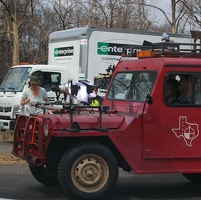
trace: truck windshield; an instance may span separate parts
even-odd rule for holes
[[[18,67],[14,68],[11,68],[6,75],[0,87],[0,91],[6,92],[10,91],[9,92],[13,91],[16,92],[21,92],[23,89],[27,79],[30,71],[32,69],[29,67]]]
[[[151,93],[156,77],[157,72],[155,71],[144,71],[142,72],[136,71],[134,72],[125,72],[117,73],[114,77],[108,92],[107,99],[115,100],[119,100],[138,101],[145,101],[146,95]]]

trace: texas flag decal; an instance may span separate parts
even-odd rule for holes
[[[172,131],[176,134],[174,135],[178,138],[183,137],[185,142],[186,142],[187,147],[188,146],[192,146],[192,142],[197,136],[198,138],[199,133],[198,124],[194,123],[191,123],[187,122],[187,117],[185,116],[180,116],[179,119],[179,124],[178,128],[173,128]]]

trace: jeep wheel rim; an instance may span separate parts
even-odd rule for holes
[[[97,155],[93,154],[85,154],[77,159],[73,165],[71,171],[71,175],[73,182],[78,189],[84,192],[86,192],[90,193],[95,192],[99,190],[105,185],[108,180],[109,174],[109,170],[107,162],[101,157]]]

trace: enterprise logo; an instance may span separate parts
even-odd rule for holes
[[[134,49],[134,45],[126,44],[110,43],[102,42],[98,42],[97,53],[101,55],[112,55],[121,56],[124,52],[126,56],[130,56],[135,57],[136,55],[136,50]]]
[[[54,48],[54,57],[69,56],[73,56],[74,52],[74,47],[72,46],[68,47],[66,47]]]

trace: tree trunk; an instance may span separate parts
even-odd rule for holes
[[[171,0],[172,12],[172,18],[171,29],[171,33],[174,33],[172,34],[176,33],[176,28],[175,30],[176,22],[176,16],[175,18],[176,10],[176,4],[175,0]]]
[[[13,31],[13,65],[18,65],[19,63],[19,43],[18,28],[18,24],[14,21],[12,21]]]

